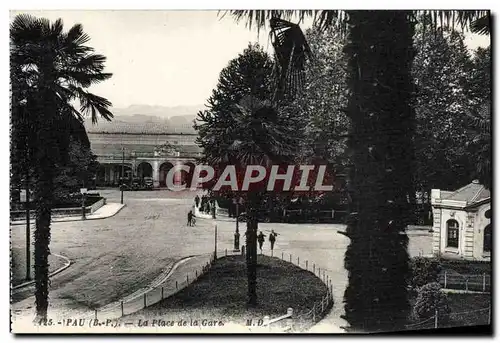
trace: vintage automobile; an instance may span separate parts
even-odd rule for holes
[[[143,180],[143,185],[144,189],[148,190],[152,190],[154,186],[153,178],[151,177],[144,177]]]

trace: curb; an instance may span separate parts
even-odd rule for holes
[[[105,305],[97,309],[97,311],[104,311],[109,310],[115,307],[119,307],[122,302],[131,301],[142,296],[146,294],[168,280],[178,267],[191,259],[201,255],[191,255],[180,259],[174,262],[166,274],[163,272],[155,279],[154,279],[146,286],[118,300],[111,303]],[[171,295],[178,293],[182,290],[180,289]],[[125,314],[127,315],[135,313],[134,312],[130,313]],[[192,280],[193,283],[196,280]]]
[[[62,267],[54,271],[48,275],[49,277],[50,278],[60,273],[68,268],[72,263],[70,259],[62,255],[52,253],[52,255],[59,257],[65,260],[65,265]],[[11,288],[13,291],[16,290],[32,285],[35,283],[35,279],[31,281],[25,282],[21,284],[15,286]]]
[[[446,288],[442,288],[441,290],[446,293],[455,294],[491,294],[491,292],[481,291],[475,291],[467,290],[469,291],[463,290],[454,289]]]
[[[114,216],[120,212],[125,206],[126,208],[126,204],[123,204],[115,213],[105,216],[94,218],[88,218],[87,216],[86,220],[82,220],[81,217],[77,217],[64,219],[60,220],[51,220],[51,224],[54,223],[66,222],[83,221],[95,220],[106,219]],[[21,222],[17,221],[15,222],[11,222],[10,225],[25,225],[27,221],[23,221]],[[58,218],[53,218],[56,219]]]

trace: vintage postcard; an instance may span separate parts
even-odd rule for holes
[[[258,333],[328,333],[445,332],[451,328],[491,334],[492,301],[491,154],[491,18],[488,10],[230,10],[226,11],[110,10],[11,10],[10,15],[10,308],[12,333]]]

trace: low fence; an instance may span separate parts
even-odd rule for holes
[[[116,319],[136,312],[155,304],[185,288],[207,272],[215,260],[213,252],[209,257],[208,255],[206,264],[200,263],[200,267],[196,269],[194,273],[186,273],[182,280],[176,280],[167,278],[170,270],[161,275],[158,279],[157,285],[153,285],[148,291],[140,290],[128,296],[118,303],[114,303],[94,310],[94,319]]]
[[[296,215],[296,216],[300,216],[304,215],[308,217],[314,217],[319,219],[326,218],[330,219],[334,219],[336,211],[332,209],[326,210],[314,210],[312,211],[308,209],[283,209],[283,217],[291,216]]]
[[[405,329],[412,330],[432,329],[443,328],[454,326],[453,322],[458,320],[462,323],[470,323],[470,325],[487,325],[491,324],[491,306],[489,307],[483,308],[475,310],[458,312],[453,312],[446,315],[441,314],[436,310],[434,315],[428,318],[412,324],[407,325]]]
[[[491,275],[485,273],[481,274],[472,275],[454,274],[450,274],[445,271],[444,273],[439,276],[439,281],[443,288],[448,289],[460,290],[468,292],[468,291],[483,292],[491,292]]]
[[[286,314],[282,316],[272,319],[271,320],[269,316],[265,316],[263,319],[263,326],[269,331],[271,331],[271,325],[275,323],[277,323],[281,321],[286,320],[286,328],[284,329],[285,333],[293,330],[293,320],[292,318],[293,314],[293,310],[292,308],[288,308]]]
[[[290,314],[290,319],[287,323],[288,325],[285,331],[292,330],[293,328],[293,319],[298,320],[302,322],[309,321],[314,324],[321,320],[330,310],[333,306],[334,302],[333,297],[333,286],[331,278],[326,274],[326,270],[321,268],[313,262],[306,259],[302,259],[298,256],[281,252],[281,254],[278,253],[276,257],[273,253],[268,255],[268,256],[280,258],[285,261],[287,261],[307,271],[311,272],[321,280],[327,289],[325,293],[321,298],[321,299],[312,304],[312,308],[308,311],[301,312]],[[271,324],[276,321],[271,320]],[[289,317],[284,317],[281,319],[288,318]],[[264,322],[267,320],[264,317]]]

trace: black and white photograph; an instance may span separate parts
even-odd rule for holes
[[[15,334],[329,334],[340,335],[383,334],[422,335],[458,332],[493,335],[492,146],[492,37],[494,13],[487,9],[351,9],[220,9],[209,10],[41,9],[21,10],[9,9],[9,149],[10,333]]]

